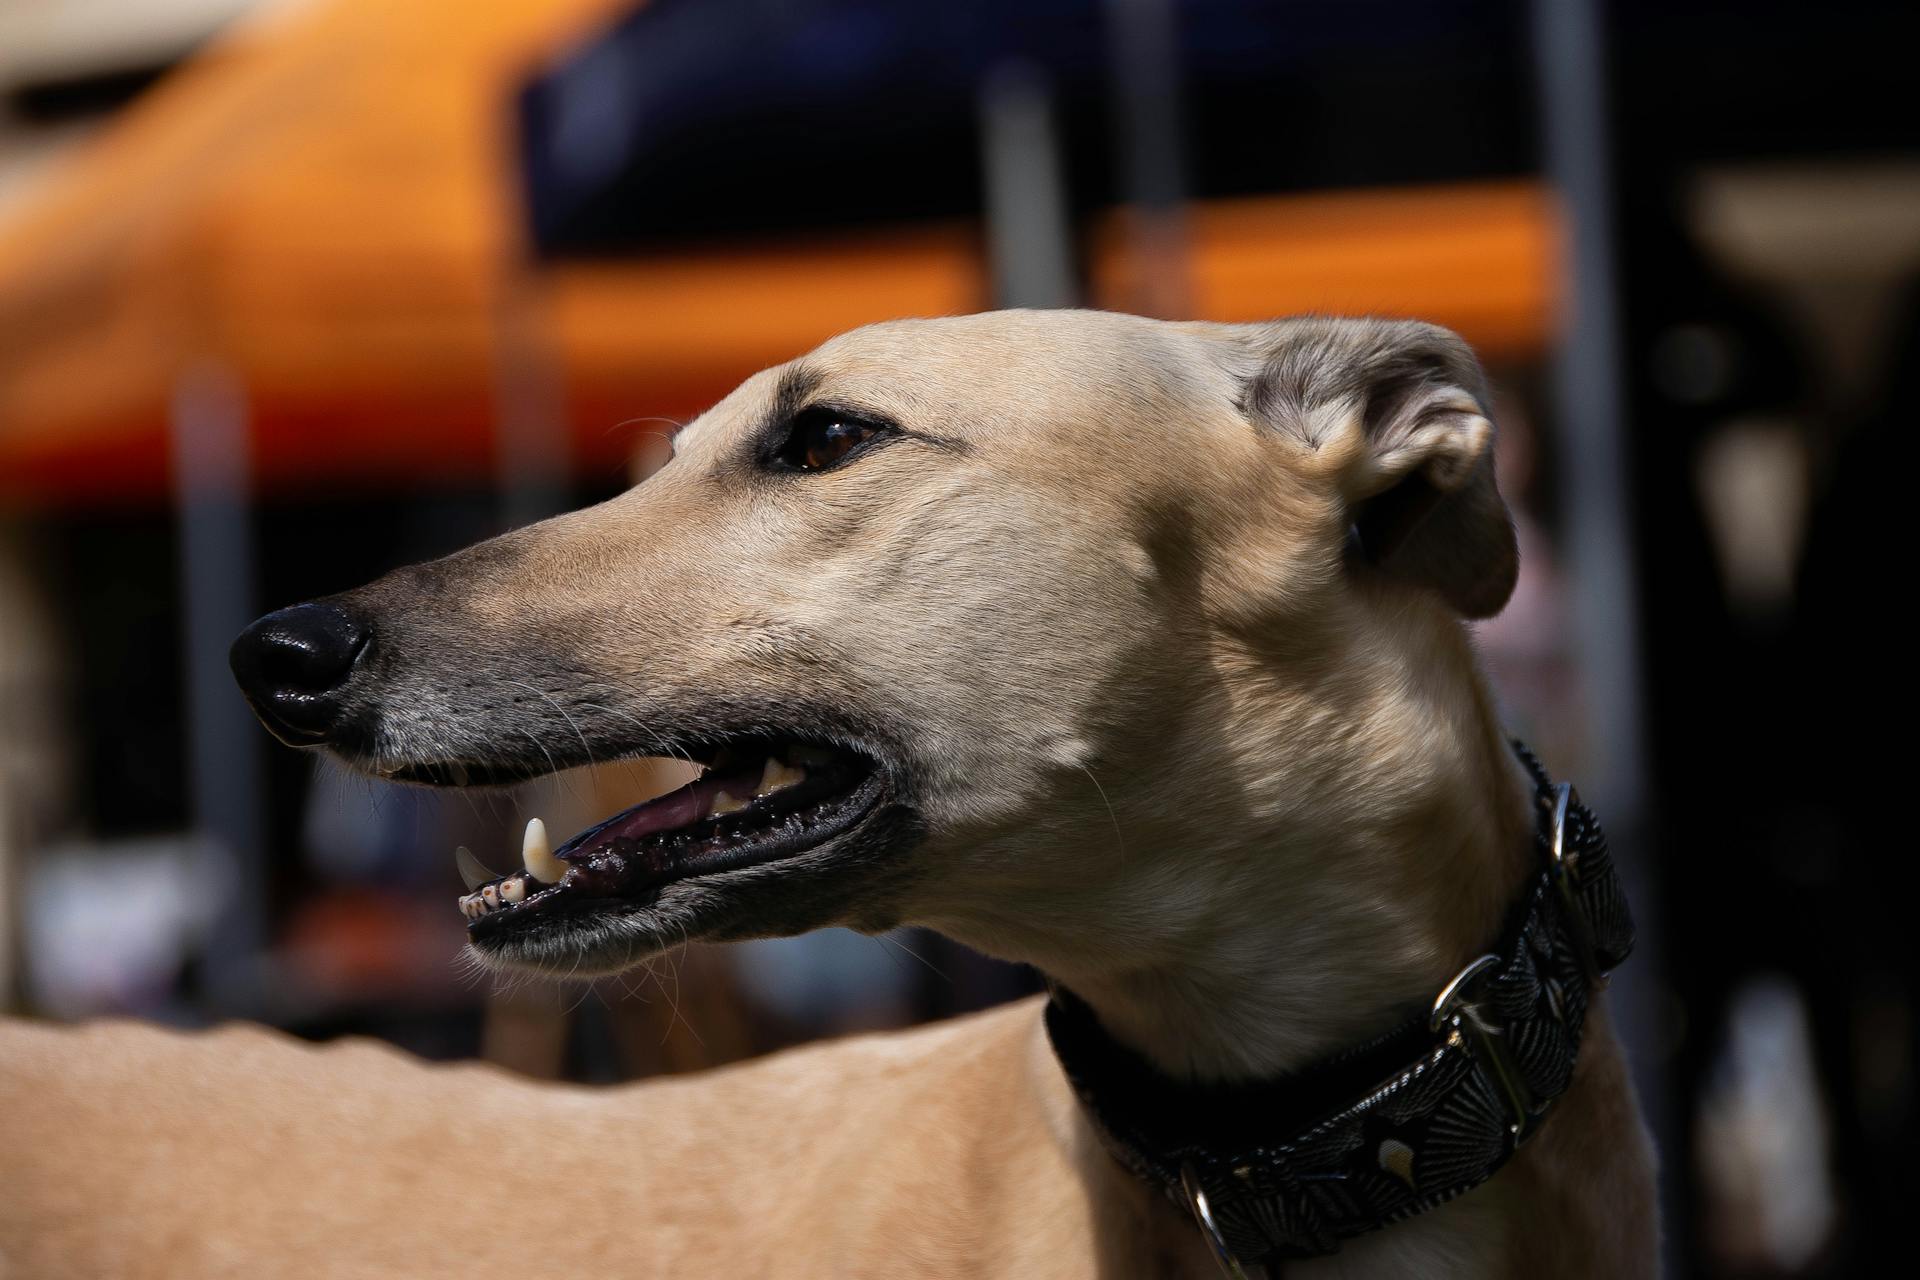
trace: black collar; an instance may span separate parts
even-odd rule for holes
[[[1342,1240],[1397,1222],[1458,1196],[1490,1178],[1541,1124],[1554,1101],[1569,1088],[1589,1000],[1632,949],[1633,925],[1600,825],[1567,784],[1554,784],[1531,751],[1516,740],[1513,746],[1534,779],[1541,872],[1529,881],[1494,949],[1468,965],[1436,998],[1388,1034],[1279,1079],[1202,1085],[1169,1078],[1108,1035],[1083,1001],[1056,987],[1045,1017],[1054,1052],[1109,1151],[1132,1173],[1191,1210],[1230,1274],[1242,1261],[1264,1264],[1334,1252]]]

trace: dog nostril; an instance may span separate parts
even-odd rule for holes
[[[369,640],[371,630],[336,604],[309,603],[270,613],[247,627],[230,650],[230,662],[238,683],[267,726],[286,741],[310,744],[324,740],[339,710],[332,694],[345,684]]]

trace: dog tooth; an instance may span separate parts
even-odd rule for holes
[[[489,909],[496,907],[500,904],[500,896],[498,886],[494,884],[488,884],[480,890],[481,895]]]
[[[723,815],[738,811],[746,807],[746,802],[735,798],[723,789],[714,796],[710,812],[716,815]]]
[[[755,795],[766,795],[772,792],[802,782],[806,775],[804,769],[789,767],[777,758],[769,757],[765,764],[762,776]]]
[[[552,854],[543,820],[534,817],[528,821],[523,840],[523,862],[527,871],[537,881],[543,884],[555,884],[564,876],[568,866]]]
[[[516,876],[502,882],[498,887],[499,896],[504,903],[518,903],[524,899],[526,892],[526,880],[524,876]]]
[[[468,890],[475,890],[488,881],[498,879],[498,875],[480,862],[467,846],[457,846],[454,856],[457,868]]]

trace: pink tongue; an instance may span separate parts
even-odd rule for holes
[[[576,846],[593,847],[615,838],[638,839],[657,832],[687,826],[703,817],[711,807],[713,797],[721,790],[728,790],[737,800],[751,799],[758,783],[758,774],[736,773],[722,777],[708,775],[666,795],[645,803],[601,827],[585,833],[557,852],[564,858]]]

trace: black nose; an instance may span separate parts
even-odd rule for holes
[[[338,720],[340,709],[338,698],[369,638],[369,628],[335,604],[305,603],[271,613],[255,621],[237,638],[230,651],[230,665],[240,686],[264,724],[289,745],[314,745],[326,741]]]

